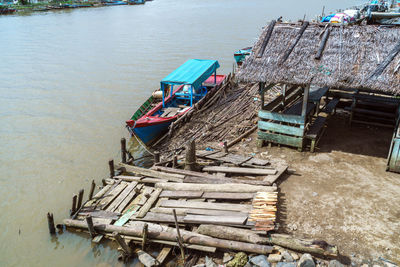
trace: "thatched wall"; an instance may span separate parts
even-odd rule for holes
[[[380,64],[385,61],[394,48],[399,47],[400,41],[400,28],[396,27],[391,28],[375,26],[331,26],[331,31],[321,58],[318,60],[314,58],[319,48],[325,27],[318,24],[310,24],[285,62],[281,61],[288,48],[295,41],[302,24],[291,24],[277,23],[274,28],[270,39],[262,57],[257,58],[258,51],[261,46],[269,28],[265,27],[260,37],[253,48],[253,54],[247,58],[238,74],[239,80],[249,82],[285,83],[303,85],[311,84],[319,86],[328,86],[332,88],[362,88],[400,94],[400,53],[398,53],[380,75],[371,76]]]

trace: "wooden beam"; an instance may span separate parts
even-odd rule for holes
[[[383,72],[389,64],[390,64],[400,51],[400,42],[398,42],[394,48],[393,48],[389,54],[382,63],[378,65],[378,66],[371,75],[368,79],[370,79],[383,73]]]
[[[212,192],[205,192],[202,196],[202,198],[211,199],[230,199],[234,200],[251,199],[254,197],[254,193],[230,193]]]
[[[296,40],[292,44],[287,50],[284,55],[280,61],[280,64],[282,64],[286,61],[301,38],[303,34],[307,27],[308,27],[309,23],[308,21],[305,21],[302,26],[297,35],[297,36]]]
[[[165,173],[156,171],[149,169],[134,166],[121,163],[118,165],[123,168],[128,172],[132,172],[138,174],[151,177],[165,179],[169,181],[180,182],[182,182],[184,176],[182,175]]]
[[[246,212],[250,211],[252,209],[252,205],[239,204],[221,203],[198,202],[191,202],[175,200],[166,200],[161,202],[161,207],[178,208],[192,208],[199,209],[220,210],[233,211]]]
[[[155,203],[159,196],[162,190],[158,188],[152,193],[150,198],[147,200],[146,204],[144,204],[137,214],[136,217],[137,218],[143,218],[150,209],[154,203]]]
[[[277,187],[273,186],[260,186],[244,184],[198,184],[176,183],[157,183],[154,187],[159,188],[166,190],[177,191],[192,191],[215,192],[246,193],[265,192],[272,192],[277,190]]]
[[[111,212],[115,211],[118,207],[124,200],[135,187],[137,184],[137,182],[131,182],[133,183],[129,183],[119,196],[112,202],[106,210]]]
[[[175,199],[181,198],[185,198],[189,199],[196,198],[201,198],[203,194],[203,192],[199,191],[175,191],[163,190],[160,195],[160,198],[177,198]]]
[[[215,216],[219,215],[224,216],[247,216],[248,212],[227,211],[221,210],[202,209],[184,208],[175,208],[177,215],[184,216],[191,214],[204,215]],[[156,208],[152,208],[150,211],[153,213],[157,213],[172,214],[173,212],[172,213],[173,208],[157,207]]]
[[[256,175],[273,175],[277,173],[277,171],[272,169],[249,168],[238,167],[234,167],[214,166],[208,166],[210,167],[205,167],[204,166],[203,171],[214,172],[233,173],[245,174]]]
[[[249,217],[247,216],[223,216],[219,215],[215,216],[195,215],[188,215],[183,218],[184,223],[188,223],[201,224],[205,223],[208,224],[224,225],[228,224],[233,225],[243,225],[247,219]]]
[[[271,37],[274,27],[276,23],[276,20],[272,20],[268,27],[268,29],[265,37],[264,38],[263,42],[257,54],[257,58],[261,58],[263,56],[264,52],[265,49]]]
[[[331,31],[329,24],[328,24],[327,28],[326,28],[320,43],[320,46],[317,52],[317,53],[314,58],[318,60],[322,57],[322,54],[324,50],[328,39]]]

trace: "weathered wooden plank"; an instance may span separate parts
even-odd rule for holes
[[[278,121],[292,123],[304,125],[304,118],[300,116],[296,115],[285,114],[268,111],[264,110],[260,110],[258,114],[258,115],[261,119]]]
[[[135,205],[136,206],[133,206],[125,213],[119,218],[120,219],[113,224],[117,226],[122,226],[138,211],[140,207]]]
[[[110,223],[114,220],[110,218],[92,218],[94,224],[98,225],[99,224],[107,224],[105,225],[112,224]]]
[[[277,169],[277,173],[274,175],[269,175],[264,178],[264,180],[266,183],[267,181],[269,185],[273,184],[277,179],[279,179],[288,168],[288,166],[286,165],[282,166],[278,166],[276,169]]]
[[[283,135],[279,134],[274,134],[261,131],[258,131],[258,138],[271,142],[278,144],[282,144],[291,146],[296,147],[302,147],[303,141],[303,139],[301,138],[290,136]]]
[[[148,199],[150,198],[152,191],[153,193],[154,188],[150,187],[145,187],[143,190],[142,198],[140,200],[138,204],[139,205],[141,206],[145,204],[147,200]]]
[[[120,176],[115,176],[114,178],[123,180],[124,181],[133,182],[153,184],[161,182],[168,182],[168,179],[153,178],[145,177],[141,177],[125,175],[118,175]]]
[[[147,212],[146,216],[145,216],[142,218],[135,218],[135,220],[140,221],[156,222],[161,223],[173,223],[175,222],[173,214],[167,214],[159,213]],[[177,216],[177,219],[179,223],[183,223],[183,220],[184,216]]]
[[[161,202],[161,207],[180,208],[185,208],[206,209],[221,210],[234,211],[247,212],[251,210],[252,209],[252,205],[239,204],[221,203],[196,202],[191,202],[175,200],[166,200]]]
[[[124,168],[127,172],[131,172],[142,175],[152,177],[163,179],[165,179],[169,181],[180,182],[182,181],[184,177],[183,175],[173,174],[155,171],[150,169],[142,168],[135,166],[120,163],[119,166]]]
[[[221,152],[214,153],[210,155],[205,156],[205,158],[209,159],[218,160],[223,157],[227,155],[227,153],[221,151]]]
[[[136,218],[143,218],[150,209],[152,206],[157,200],[162,190],[158,188],[152,193],[150,198],[147,201],[142,207],[139,211],[136,216]]]
[[[229,163],[233,163],[234,164],[239,165],[248,161],[253,158],[250,156],[244,156],[240,155],[228,154],[228,155],[218,158],[218,160]]]
[[[121,214],[119,213],[112,212],[101,210],[93,210],[91,211],[82,211],[77,215],[83,216],[85,217],[89,215],[94,218],[105,218],[109,219],[118,220],[118,219]]]
[[[160,198],[185,198],[189,199],[194,198],[200,198],[203,194],[203,192],[199,191],[175,191],[163,190],[160,195]]]
[[[196,153],[196,157],[203,157],[219,152],[214,150],[214,151],[201,150],[197,150]]]
[[[260,159],[256,158],[251,158],[250,160],[245,162],[245,164],[257,165],[261,166],[265,166],[269,164],[270,162],[267,160]]]
[[[163,248],[158,255],[156,259],[158,263],[158,264],[162,266],[165,260],[168,256],[172,249],[173,248],[169,246],[167,247],[163,247]]]
[[[106,210],[109,211],[115,211],[118,207],[124,200],[128,195],[135,187],[137,184],[137,182],[131,182],[133,183],[129,183],[116,199],[112,202]]]
[[[259,175],[263,175],[276,174],[277,171],[272,169],[268,169],[250,168],[234,167],[214,166],[203,167],[203,171],[214,172],[234,173],[244,174]]]
[[[92,199],[85,203],[84,207],[89,207],[91,206],[96,202],[102,197],[103,197],[104,194],[111,189],[112,185],[107,185],[103,187]]]
[[[202,223],[222,225],[230,224],[231,225],[243,225],[247,219],[249,217],[247,216],[215,216],[195,215],[191,215],[184,216],[183,221],[186,223],[202,224]]]
[[[277,186],[261,186],[245,184],[199,184],[177,183],[158,183],[154,186],[157,188],[161,188],[165,190],[178,191],[192,191],[215,192],[229,192],[233,193],[238,192],[244,193],[265,192],[272,192],[277,190]]]
[[[295,40],[287,50],[279,62],[279,64],[283,64],[288,58],[292,52],[294,48],[297,44],[301,38],[303,34],[307,27],[308,27],[309,23],[308,21],[304,21],[302,26],[298,33],[296,38]]]
[[[251,199],[253,198],[255,194],[253,193],[230,193],[212,192],[205,192],[202,196],[202,198],[211,199],[235,199],[233,200],[242,199]]]
[[[122,213],[123,211],[132,200],[138,193],[143,186],[142,184],[137,184],[133,190],[129,193],[123,201],[118,207],[115,211],[116,212]]]
[[[212,216],[217,216],[221,215],[228,216],[248,216],[247,212],[228,211],[220,210],[202,209],[182,208],[167,208],[157,207],[151,209],[151,212],[156,213],[174,214],[173,213],[172,209],[175,209],[177,214],[178,215],[185,216],[189,214],[207,215]]]
[[[96,206],[97,207],[101,209],[105,209],[122,191],[127,185],[127,183],[126,182],[122,182],[119,184],[110,192],[104,197],[100,201]]]
[[[299,136],[303,136],[304,129],[298,127],[285,125],[271,122],[263,121],[259,120],[258,123],[258,127],[260,130],[264,130],[274,132],[286,134],[291,135]]]
[[[270,185],[262,181],[257,180],[241,179],[237,179],[233,178],[216,176],[211,178],[205,177],[197,177],[189,176],[184,179],[184,183],[195,183],[214,184],[218,184],[235,183],[240,184],[261,185]]]

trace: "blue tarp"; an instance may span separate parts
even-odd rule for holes
[[[171,73],[161,81],[161,84],[187,84],[191,85],[195,89],[199,88],[204,81],[216,71],[220,66],[217,60],[210,60],[190,59]]]

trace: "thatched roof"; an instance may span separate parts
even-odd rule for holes
[[[268,29],[272,26],[265,27],[261,35],[253,48],[253,54],[245,60],[237,76],[241,81],[252,82],[282,83],[302,85],[310,84],[320,86],[327,86],[333,88],[362,88],[400,94],[400,42],[400,27],[364,26],[330,26],[328,31],[325,25],[310,23],[285,61],[284,59],[290,46],[295,43],[302,25],[298,24],[276,23],[262,56],[259,52],[267,35]],[[320,59],[315,59],[317,52],[320,48],[325,31],[330,32]]]

